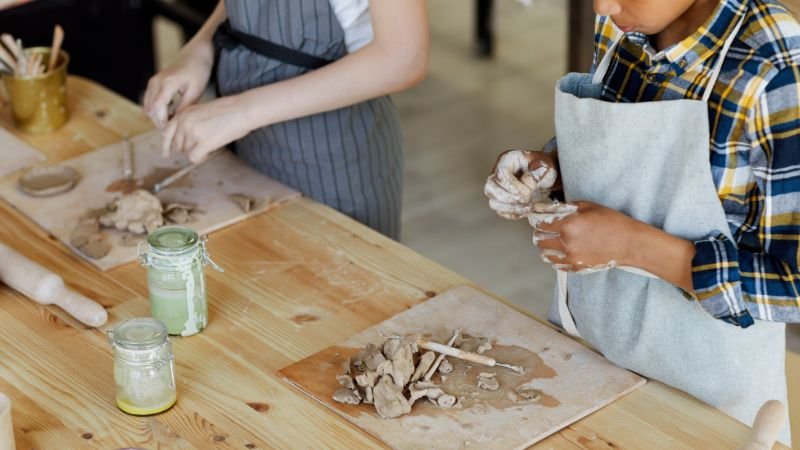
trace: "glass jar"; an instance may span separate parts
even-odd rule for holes
[[[147,269],[150,308],[152,317],[165,323],[170,335],[190,336],[198,333],[207,326],[208,318],[204,266],[209,264],[222,273],[222,269],[210,260],[206,248],[206,236],[200,238],[194,230],[181,226],[168,226],[157,229],[147,236],[147,251],[143,250],[142,241],[138,247],[139,261]]]
[[[107,333],[114,352],[114,376],[116,387],[116,403],[121,410],[131,415],[149,415],[163,412],[175,404],[177,398],[174,371],[174,360],[170,343],[165,325],[161,322],[150,318],[137,318],[126,320]]]

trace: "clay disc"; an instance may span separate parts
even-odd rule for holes
[[[22,191],[33,196],[50,196],[66,192],[73,188],[81,178],[80,174],[71,167],[58,165],[48,166],[35,167],[24,174],[19,181],[19,186]]]

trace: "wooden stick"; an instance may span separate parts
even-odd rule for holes
[[[437,343],[429,341],[423,338],[418,338],[417,343],[418,347],[464,360],[491,367],[499,366],[508,368],[516,372],[522,373],[523,369],[517,366],[507,364],[499,363],[493,358],[483,355],[477,353],[469,352],[460,349]]]
[[[58,57],[63,42],[64,36],[63,28],[59,25],[55,25],[50,53],[49,61],[47,67],[47,71],[52,71],[55,67]]]
[[[0,243],[0,280],[9,286],[38,303],[46,305],[55,304],[84,324],[94,327],[102,326],[107,321],[107,313],[103,306],[65,287],[63,279],[59,276],[4,245]]]
[[[13,37],[10,34],[4,33],[0,36],[0,40],[4,43],[15,59],[15,72],[17,75],[21,75],[25,68],[26,62],[25,58]]]
[[[767,450],[772,449],[784,425],[786,419],[787,413],[785,405],[781,402],[777,400],[769,400],[762,405],[758,412],[754,421],[751,434],[747,441],[738,450]]]
[[[17,65],[16,60],[8,50],[4,46],[0,45],[0,60],[7,66],[8,66],[12,73],[17,73]]]
[[[13,427],[11,413],[11,403],[9,398],[4,394],[0,392],[0,450],[15,450],[15,444],[13,434]]]
[[[446,355],[444,354],[439,354],[433,364],[423,378],[425,382],[430,380],[437,369]],[[446,345],[451,347],[461,334],[461,329],[457,328]]]
[[[197,163],[192,164],[181,169],[154,185],[152,189],[152,193],[158,193],[170,185],[182,178],[195,169],[221,154],[225,150],[217,150],[210,154],[203,160]]]

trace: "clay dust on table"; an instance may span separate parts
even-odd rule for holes
[[[166,167],[156,167],[149,173],[143,177],[132,180],[131,179],[123,178],[113,181],[105,188],[106,192],[112,192],[131,193],[139,189],[150,191],[156,184],[179,170],[174,168]],[[182,187],[191,188],[192,186],[188,177],[184,177],[171,185],[171,187]]]

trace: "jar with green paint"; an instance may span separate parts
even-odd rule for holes
[[[210,265],[222,273],[222,269],[210,260],[206,246],[207,236],[200,237],[193,229],[181,226],[168,226],[157,229],[147,236],[146,247],[139,245],[139,261],[147,270],[150,307],[152,317],[165,323],[170,335],[190,336],[198,333],[206,327],[208,320],[208,311],[204,265]]]

